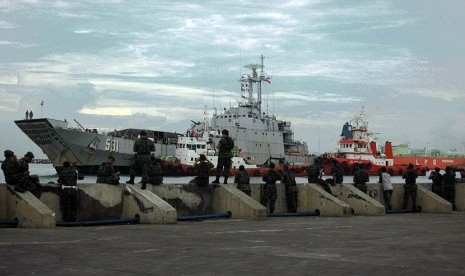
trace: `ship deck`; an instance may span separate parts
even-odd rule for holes
[[[402,214],[373,217],[357,216],[343,219],[322,217],[270,218],[266,221],[223,220],[179,223],[175,225],[140,225],[73,228],[58,228],[50,230],[36,229],[3,229],[0,236],[1,272],[6,275],[46,274],[61,275],[80,275],[84,274],[105,275],[233,275],[241,274],[248,275],[317,275],[321,274],[330,275],[450,275],[463,274],[465,267],[463,253],[465,249],[465,213],[455,213],[447,215],[431,214]]]

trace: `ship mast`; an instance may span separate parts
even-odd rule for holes
[[[256,108],[258,111],[260,119],[262,115],[261,109],[262,97],[262,81],[270,81],[270,76],[267,76],[264,71],[264,58],[266,58],[262,55],[260,56],[261,62],[260,64],[248,64],[243,67],[252,70],[252,75],[242,75],[240,80],[243,88],[244,86],[248,93],[247,105]],[[255,103],[253,98],[254,94],[254,84],[256,85],[257,93],[257,100]],[[259,74],[256,70],[260,69]]]

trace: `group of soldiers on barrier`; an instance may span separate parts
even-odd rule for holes
[[[125,183],[134,184],[136,174],[141,174],[141,189],[146,189],[148,183],[155,185],[163,184],[162,161],[151,154],[156,150],[154,144],[147,136],[146,131],[141,131],[139,138],[135,141],[133,149],[135,157],[130,169],[130,179]],[[277,182],[281,181],[285,187],[288,212],[297,212],[299,192],[294,175],[286,164],[280,174],[275,169],[275,164],[271,162],[261,181],[266,183],[261,187],[260,202],[264,207],[269,206],[269,212],[274,213],[277,196]],[[36,197],[40,197],[41,187],[38,176],[29,174],[29,164],[34,157],[33,152],[28,152],[19,161],[12,150],[4,150],[5,159],[2,163],[1,167],[4,173],[6,183],[14,186],[14,190],[20,192],[31,191]],[[58,184],[61,185],[60,206],[63,216],[63,221],[75,221],[77,205],[77,180],[81,180],[85,177],[71,166],[70,162],[66,161],[63,164],[63,170],[59,172]],[[343,171],[337,160],[332,160],[333,165],[330,173],[332,177],[322,180],[323,170],[317,157],[311,166],[306,169],[308,177],[308,183],[315,183],[320,186],[328,193],[334,196],[330,186],[343,183]],[[428,177],[433,180],[432,191],[452,203],[455,211],[455,172],[448,166],[442,176],[438,167]],[[231,166],[232,150],[235,142],[230,138],[228,130],[223,130],[221,138],[217,146],[219,153],[216,177],[212,184],[218,186],[221,174],[224,173],[224,184],[227,184]],[[416,180],[418,176],[414,169],[411,163],[403,176],[405,180],[403,208],[407,208],[409,199],[411,198],[414,212],[416,207],[417,187]],[[201,187],[208,187],[210,171],[214,166],[202,153],[194,165],[197,175],[190,183],[194,183]],[[109,156],[106,163],[102,163],[97,174],[97,183],[103,183],[119,185],[120,173],[114,171],[113,164],[115,160],[114,156]],[[391,200],[393,189],[389,174],[384,166],[381,170],[379,181],[382,185],[384,198],[389,211],[393,209]],[[238,189],[251,197],[250,176],[242,164],[234,180]],[[366,184],[369,180],[368,174],[360,167],[354,166],[356,170],[353,178],[354,186],[366,194],[367,188]]]

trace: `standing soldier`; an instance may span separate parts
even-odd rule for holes
[[[434,172],[433,170],[428,178],[428,179],[432,179],[432,192],[433,192],[439,196],[443,196],[444,187],[443,184],[443,176],[440,172],[440,168],[439,167],[435,167]]]
[[[27,121],[29,118],[29,111],[27,110],[25,114],[26,118]]]
[[[63,163],[63,170],[59,174],[58,184],[61,184],[60,201],[60,209],[62,213],[62,220],[65,222],[71,222],[76,221],[77,213],[77,207],[78,203],[77,198],[77,180],[83,180],[84,176],[75,169],[71,168],[69,160]]]
[[[155,152],[155,146],[153,142],[147,137],[147,133],[145,131],[141,131],[139,137],[135,142],[133,148],[133,152],[135,152],[135,159],[132,164],[130,170],[130,180],[125,183],[134,184],[135,175],[137,170],[142,172],[142,189],[146,189],[146,184],[148,180],[148,173],[151,160],[151,152]]]
[[[32,109],[29,113],[29,117],[32,121],[33,117],[33,113]]]
[[[34,156],[32,152],[27,152],[24,156],[19,162],[19,167],[15,176],[19,181],[15,188],[16,191],[21,192],[29,191],[39,198],[40,193],[39,189],[40,189],[39,179],[37,175],[30,175],[29,168],[29,163],[33,160]]]
[[[413,211],[414,213],[416,209],[416,202],[417,190],[416,179],[419,175],[414,171],[413,166],[413,164],[409,163],[407,170],[403,175],[403,179],[405,179],[404,190],[404,192],[403,209],[407,209],[409,197],[411,197],[412,201]]]
[[[453,210],[456,210],[455,201],[455,172],[451,169],[450,165],[445,168],[445,173],[443,176],[444,184],[443,197],[452,204]]]
[[[114,171],[113,164],[115,160],[114,156],[109,156],[106,163],[102,163],[97,174],[97,183],[105,183],[114,185],[118,185],[119,184],[120,176],[119,178],[120,173]]]
[[[360,165],[354,164],[354,169],[356,169],[356,171],[353,178],[354,186],[365,193],[366,195],[367,193],[367,189],[366,182],[370,181],[369,180],[369,177],[367,173],[363,170],[363,164],[358,164]]]
[[[315,183],[323,187],[325,191],[329,193],[329,194],[333,194],[328,184],[322,179],[323,173],[323,171],[319,164],[320,160],[315,158],[314,163],[314,164],[306,169],[307,175],[308,173],[308,183]]]
[[[200,154],[200,156],[194,166],[197,172],[197,176],[195,180],[195,183],[200,187],[204,187],[208,186],[209,180],[210,171],[214,166],[206,157],[204,154]]]
[[[149,178],[148,183],[150,183],[154,185],[159,185],[163,183],[163,176],[162,172],[161,165],[163,161],[160,159],[156,158],[153,156],[151,156],[151,162],[149,168],[148,176]]]
[[[280,174],[278,173],[274,170],[275,166],[274,162],[269,164],[269,169],[264,175],[262,179],[265,183],[266,184],[262,187],[261,198],[260,203],[264,206],[266,207],[269,202],[269,212],[273,214],[275,207],[275,203],[277,199],[277,190],[276,183],[277,181],[282,179]]]
[[[248,173],[245,169],[243,165],[240,165],[239,168],[239,172],[236,174],[234,182],[237,183],[237,188],[249,196],[251,196],[250,177]]]
[[[224,184],[227,184],[227,180],[229,176],[232,160],[231,160],[233,156],[231,151],[234,147],[234,142],[229,136],[229,131],[223,128],[222,133],[222,137],[219,142],[217,146],[219,152],[217,168],[216,175],[216,179],[211,183],[215,184],[219,184],[219,179],[224,168]]]
[[[286,196],[287,200],[288,212],[293,213],[297,212],[298,202],[298,193],[299,191],[297,186],[296,183],[294,174],[290,171],[288,165],[284,165],[283,168],[282,178],[282,182],[284,183],[286,191]]]
[[[17,160],[16,155],[10,150],[5,150],[4,153],[5,159],[2,163],[1,168],[3,171],[5,178],[5,182],[10,185],[14,185],[16,186],[18,184],[19,180],[16,174],[19,169],[20,165],[18,161]]]

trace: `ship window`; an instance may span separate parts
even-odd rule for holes
[[[249,114],[248,117],[251,118],[253,116]]]
[[[242,117],[247,117],[244,115],[242,115]]]
[[[227,120],[230,122],[231,122],[231,119]]]
[[[229,118],[231,118],[231,115],[229,115]]]
[[[205,145],[202,145],[201,148],[204,149],[205,149]]]
[[[236,118],[238,116],[234,115],[233,114],[233,118]]]

